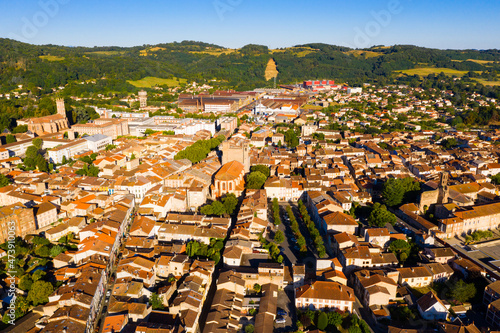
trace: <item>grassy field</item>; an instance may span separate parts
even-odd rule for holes
[[[172,78],[174,79],[168,79],[153,77],[145,77],[145,78],[138,80],[135,81],[129,80],[127,82],[139,88],[149,88],[158,85],[166,85],[170,87],[174,87],[178,86],[183,83],[186,83],[187,79]]]
[[[365,59],[375,57],[382,55],[382,53],[375,52],[371,51],[351,50],[352,51],[344,52],[344,53],[349,55],[353,55],[359,57],[364,57]]]
[[[231,49],[213,48],[208,48],[207,46],[206,50],[202,51],[190,51],[190,53],[197,54],[206,54],[210,55],[219,56],[223,54],[230,54],[236,52],[238,52],[239,51],[235,49]]]
[[[480,79],[476,78],[473,80],[475,80],[484,85],[495,86],[500,86],[500,81],[488,81],[484,79]]]
[[[488,63],[492,63],[495,61],[481,60],[471,59],[467,59],[467,61],[475,62],[483,65],[490,64]]]
[[[124,51],[95,51],[91,52],[86,52],[86,54],[95,55],[107,55],[105,56],[118,55],[123,54],[126,52]]]
[[[288,51],[291,51],[295,56],[300,57],[304,57],[309,54],[317,51],[317,49],[315,49],[308,47],[288,47],[290,48],[278,49],[273,49],[269,51],[272,53],[280,53]]]
[[[64,57],[61,57],[49,55],[42,55],[44,56],[40,56],[38,57],[44,60],[51,61],[61,61],[65,59]]]
[[[427,67],[423,67],[421,68],[417,68],[405,70],[401,70],[397,71],[396,72],[409,75],[413,75],[426,76],[432,74],[439,74],[442,72],[446,75],[452,76],[454,75],[458,76],[462,76],[468,72],[466,71],[461,71],[448,68],[439,68]]]
[[[140,51],[140,55],[142,56],[146,56],[153,52],[159,51],[161,50],[165,50],[165,48],[159,47],[154,47],[146,49]]]

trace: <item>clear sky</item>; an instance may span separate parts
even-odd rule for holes
[[[266,45],[272,48],[285,47],[306,43],[317,42],[361,48],[376,45],[410,44],[428,47],[461,49],[468,48],[481,49],[500,48],[500,1],[496,0],[382,0],[361,0],[355,1],[321,0],[144,0],[0,0],[0,36],[34,44],[52,44],[72,46],[131,46],[187,40],[203,41],[233,48],[240,47],[250,43]]]

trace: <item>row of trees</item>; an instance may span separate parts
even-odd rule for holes
[[[305,223],[310,234],[310,236],[313,241],[319,256],[323,258],[326,254],[326,250],[324,245],[323,238],[320,233],[315,224],[311,219],[308,213],[307,209],[300,199],[298,202],[298,208],[304,222]]]
[[[493,235],[492,231],[488,230],[477,230],[475,231],[469,235],[466,235],[465,237],[465,241],[468,245],[468,243],[476,242],[480,241],[484,239],[491,238],[493,237]]]
[[[216,137],[208,140],[201,140],[197,141],[193,144],[185,149],[177,153],[174,158],[175,160],[186,159],[190,160],[193,163],[197,163],[206,158],[209,153],[220,145],[225,139],[224,135],[220,135]]]
[[[286,206],[286,210],[290,220],[290,227],[295,236],[297,245],[299,248],[301,253],[303,254],[307,252],[307,246],[306,241],[304,237],[300,231],[300,228],[295,216],[290,206]]]
[[[306,310],[302,311],[298,310],[298,316],[299,320],[297,324],[299,328],[312,330],[312,329],[316,328],[322,331],[331,332],[346,331],[350,333],[370,333],[371,331],[367,323],[355,314],[342,313],[335,311],[320,311]]]
[[[275,225],[280,225],[281,223],[280,209],[279,205],[278,200],[277,198],[273,198],[272,204],[273,216],[273,221]]]

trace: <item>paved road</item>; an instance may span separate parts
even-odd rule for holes
[[[275,332],[289,332],[297,330],[295,325],[297,321],[295,307],[295,301],[293,289],[287,289],[285,290],[280,290],[278,294],[278,309],[282,309],[282,310],[286,311],[287,315],[285,317],[287,323],[281,324],[275,324]]]

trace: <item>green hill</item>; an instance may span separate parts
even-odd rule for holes
[[[106,78],[107,82],[98,89],[113,91],[136,91],[136,87],[126,81],[134,82],[150,76],[161,79],[196,81],[201,83],[215,79],[221,87],[240,89],[251,89],[272,84],[265,81],[264,74],[267,63],[271,57],[277,62],[279,84],[289,84],[312,78],[331,78],[357,86],[363,82],[388,83],[400,76],[407,70],[418,68],[445,68],[463,73],[475,72],[479,79],[495,81],[500,65],[500,52],[496,50],[438,50],[406,45],[398,45],[390,47],[375,47],[363,50],[354,50],[344,47],[315,43],[274,50],[260,45],[248,45],[240,49],[228,49],[217,45],[188,41],[125,48],[119,47],[68,47],[52,45],[32,45],[8,39],[0,39],[0,92],[9,92],[21,84],[30,90],[37,86],[45,90],[71,83]],[[73,89],[74,94],[85,88]]]

